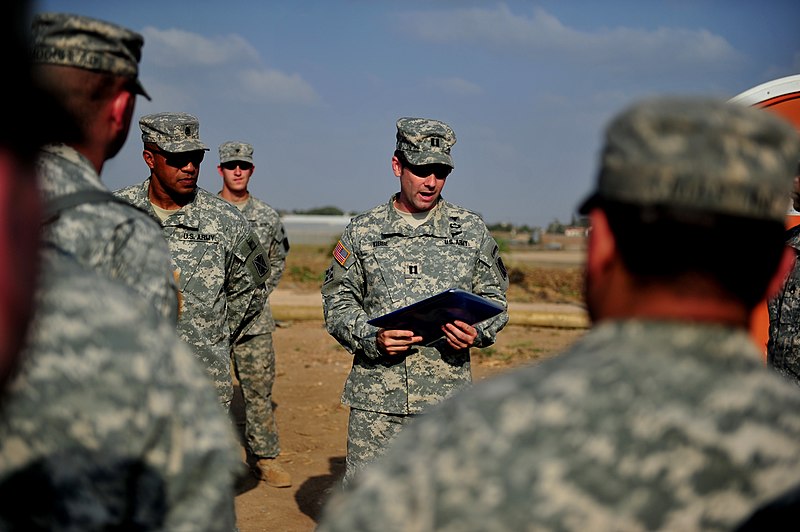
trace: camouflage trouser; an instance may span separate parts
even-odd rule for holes
[[[359,471],[383,454],[389,444],[404,427],[417,416],[409,415],[380,413],[351,408],[349,417],[346,468],[342,484],[343,489],[347,488]]]
[[[275,357],[271,333],[255,335],[247,335],[234,345],[232,352],[234,372],[240,384],[244,400],[245,410],[245,434],[248,447],[254,456],[260,457],[276,457],[280,451],[277,427],[273,411],[272,398],[272,389],[275,377]]]

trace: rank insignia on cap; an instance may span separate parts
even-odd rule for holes
[[[333,251],[333,256],[336,261],[343,267],[351,253],[342,243],[339,239],[336,246]]]

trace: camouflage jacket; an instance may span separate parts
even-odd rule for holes
[[[60,212],[55,219],[46,223],[43,228],[43,240],[69,253],[86,266],[128,286],[151,303],[173,324],[177,322],[178,306],[177,290],[172,273],[169,249],[158,226],[142,212],[112,201],[83,203]],[[110,193],[88,160],[72,148],[64,145],[50,145],[42,149],[37,165],[40,185],[45,205],[73,193],[87,191],[101,191]]]
[[[266,252],[244,218],[234,206],[202,189],[198,189],[193,201],[160,223],[172,254],[173,266],[179,273],[179,289],[183,297],[178,329],[181,338],[191,345],[211,375],[223,403],[230,403],[233,391],[230,372],[230,347],[257,319],[266,301],[264,283],[269,273],[266,257]],[[149,212],[154,219],[159,220],[149,200],[149,179],[140,184],[116,191],[116,195]]]
[[[398,215],[390,201],[352,219],[341,238],[322,288],[324,313],[327,329],[354,357],[352,369],[345,385],[342,400],[344,404],[365,410],[397,414],[419,413],[471,382],[469,349],[457,351],[441,341],[430,347],[417,347],[407,356],[384,356],[378,351],[375,339],[377,328],[367,323],[369,319],[379,316],[450,288],[460,288],[506,305],[507,274],[500,258],[497,245],[478,215],[441,199],[428,221],[414,229]],[[508,320],[507,312],[478,325],[477,348],[491,345]]]
[[[250,195],[241,212],[248,221],[264,247],[268,250],[270,271],[268,280],[266,281],[267,297],[276,288],[284,272],[286,257],[289,250],[289,242],[283,225],[277,212],[266,203]],[[274,331],[275,325],[268,300],[259,319],[247,332],[248,335],[256,335]]]
[[[402,432],[385,457],[356,481],[358,489],[330,505],[318,531],[481,530],[729,530],[757,507],[800,480],[800,390],[765,367],[746,331],[711,325],[634,321],[605,323],[593,329],[561,356],[480,384],[427,413]]]
[[[800,225],[787,231],[787,245],[795,250],[795,262],[780,292],[768,301],[769,321],[768,362],[771,366],[797,383],[800,383],[800,262],[797,257],[800,253]]]
[[[36,315],[18,368],[0,399],[0,530],[234,530],[234,478],[241,461],[233,427],[191,350],[177,337],[173,325],[166,322],[151,306],[135,297],[130,289],[92,272],[60,252],[45,251],[44,286],[38,291]]]

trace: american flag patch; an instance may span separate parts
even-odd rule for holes
[[[336,261],[343,267],[351,253],[342,243],[339,239],[336,246],[333,251],[333,256]]]

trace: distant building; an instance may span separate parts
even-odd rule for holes
[[[564,235],[567,237],[588,237],[588,228],[584,227],[571,226],[566,228],[565,227]]]
[[[290,244],[330,245],[334,246],[337,238],[341,235],[344,229],[351,219],[351,215],[311,215],[285,214],[281,218],[285,227]]]

